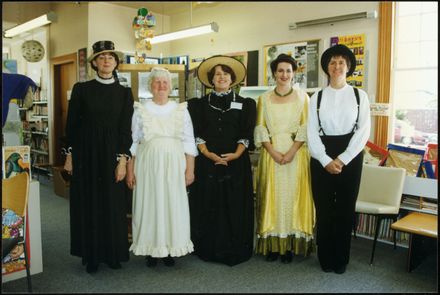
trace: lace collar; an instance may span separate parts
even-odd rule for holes
[[[227,95],[231,93],[232,89],[230,89],[224,92],[218,92],[213,89],[212,92],[215,95],[219,97],[227,96]]]

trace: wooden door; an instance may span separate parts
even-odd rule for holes
[[[66,55],[52,59],[53,80],[54,90],[54,121],[54,131],[53,141],[54,161],[53,166],[60,166],[64,165],[64,157],[61,153],[61,148],[64,147],[63,139],[65,136],[65,131],[68,108],[68,96],[77,80],[77,53]]]

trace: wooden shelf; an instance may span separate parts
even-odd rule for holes
[[[45,155],[49,155],[49,153],[48,152],[35,149],[31,149],[31,153],[32,152],[39,154]]]
[[[48,115],[33,115],[32,118],[37,119],[48,119]]]

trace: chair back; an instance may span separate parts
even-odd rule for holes
[[[29,176],[27,172],[21,173],[13,177],[6,179],[2,179],[2,208],[7,208],[13,210],[17,215],[24,216],[26,215],[26,211],[28,199],[29,185]]]
[[[386,205],[396,207],[397,213],[400,205],[404,185],[406,170],[402,168],[398,168],[379,166],[367,164],[364,164],[363,167],[359,192],[358,197],[358,201],[368,202]]]

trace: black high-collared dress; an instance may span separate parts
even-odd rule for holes
[[[204,140],[209,151],[220,155],[226,153],[234,153],[240,141],[249,146],[239,158],[228,163],[228,166],[218,165],[200,153],[196,158],[195,167],[195,181],[190,187],[189,199],[191,223],[191,237],[195,247],[195,252],[202,260],[220,262],[231,266],[246,261],[252,256],[253,250],[254,216],[253,185],[250,159],[248,149],[253,149],[253,134],[256,118],[256,104],[253,99],[241,97],[231,92],[225,96],[219,96],[213,93],[200,99],[195,98],[189,101],[189,110],[193,123],[196,138]]]
[[[66,127],[67,145],[72,148],[72,160],[73,170],[70,188],[70,215],[71,255],[82,257],[84,264],[89,263],[93,264],[104,263],[114,264],[129,259],[126,188],[125,181],[115,183],[115,169],[117,165],[117,154],[123,154],[130,155],[131,137],[131,120],[133,112],[133,100],[131,89],[123,87],[117,82],[110,84],[103,84],[94,79],[83,83],[78,83],[74,85],[69,103],[67,122]]]

